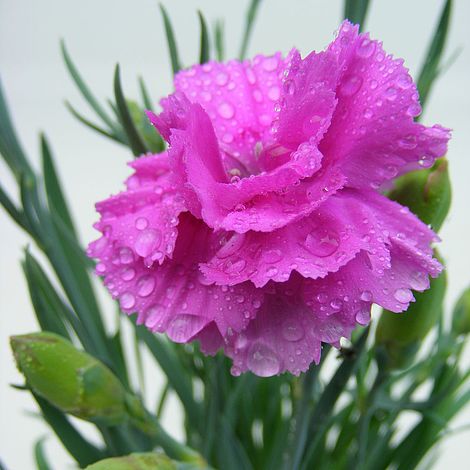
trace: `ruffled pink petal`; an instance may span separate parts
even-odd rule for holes
[[[261,377],[268,377],[288,371],[296,375],[307,370],[312,362],[318,363],[321,355],[321,342],[315,333],[315,318],[311,311],[301,300],[294,289],[289,285],[293,282],[284,284],[272,285],[271,292],[266,294],[264,304],[258,313],[255,319],[251,321],[246,329],[240,333],[233,336],[225,348],[225,354],[233,359],[232,374],[238,375],[248,370]]]
[[[342,191],[328,199],[316,210],[308,216],[275,231],[267,233],[255,232],[229,234],[226,238],[225,243],[208,263],[201,265],[201,269],[210,280],[222,285],[231,285],[250,280],[258,287],[264,286],[268,281],[285,282],[289,277],[292,271],[296,271],[306,278],[314,278],[325,277],[328,273],[335,272],[354,257],[361,249],[373,254],[374,266],[385,270],[390,264],[390,256],[386,243],[389,239],[381,233],[374,213],[357,198],[355,191]]]
[[[232,60],[226,63],[209,62],[180,72],[175,76],[175,91],[184,93],[192,102],[200,104],[209,115],[221,147],[221,151],[228,164],[252,174],[260,172],[255,157],[255,143],[265,140],[276,114],[275,103],[280,99],[282,73],[288,67],[289,58],[284,59],[279,52],[269,57],[258,55],[251,61],[242,61]],[[236,162],[241,162],[240,168]]]
[[[165,110],[158,119],[167,122],[171,130],[169,156],[173,171],[185,189],[184,195],[186,203],[194,215],[198,216],[198,210],[192,210],[195,206],[192,191],[196,194],[201,206],[200,214],[208,225],[216,229],[232,230],[243,232],[250,230],[269,231],[282,226],[299,217],[309,213],[344,184],[344,178],[332,165],[319,172],[322,156],[314,144],[306,142],[300,145],[297,151],[293,152],[289,161],[270,172],[228,182],[228,175],[223,173],[217,139],[211,122],[206,112],[198,104],[190,104],[183,98],[168,99],[167,106],[177,106],[178,111]],[[172,121],[172,117],[177,115],[181,121]],[[173,129],[172,125],[180,125]]]
[[[414,122],[414,117],[420,114],[419,98],[416,87],[401,59],[396,60],[390,55],[386,55],[380,42],[371,40],[368,34],[358,34],[358,27],[344,21],[335,41],[327,49],[338,57],[338,64],[344,71],[337,89],[338,102],[331,125],[319,148],[327,159],[340,163],[343,172],[348,176],[348,186],[378,188],[381,184],[404,172],[423,167],[430,167],[435,159],[445,154],[450,134],[448,130],[440,126],[427,127]]]
[[[213,248],[219,237],[215,237],[210,229],[187,213],[180,216],[179,233],[172,260],[167,260],[161,265],[147,266],[143,257],[135,256],[132,251],[122,246],[127,240],[110,240],[98,251],[95,245],[92,249],[92,255],[100,260],[95,268],[99,275],[104,276],[105,284],[114,298],[119,299],[122,310],[128,313],[138,312],[138,323],[144,323],[151,331],[164,332],[175,342],[189,342],[213,322],[221,337],[243,330],[262,304],[262,293],[249,282],[232,287],[211,285],[198,270],[198,264]]]

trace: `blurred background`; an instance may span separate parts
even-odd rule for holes
[[[98,97],[111,97],[113,68],[116,62],[120,62],[124,92],[130,98],[138,96],[137,77],[143,75],[154,101],[172,91],[170,68],[164,33],[157,2],[153,0],[84,0],[77,2],[58,0],[33,1],[0,0],[0,72],[6,94],[20,138],[28,154],[38,161],[38,131],[44,131],[49,138],[61,177],[84,244],[97,237],[91,225],[96,219],[94,203],[122,189],[122,181],[130,173],[125,163],[131,159],[129,152],[85,128],[72,117],[64,105],[65,98],[86,115],[90,114],[66,72],[59,51],[59,39],[64,38],[72,58]],[[9,384],[22,382],[13,362],[8,343],[8,336],[37,330],[19,260],[29,241],[4,212],[0,211],[0,458],[9,470],[33,468],[32,447],[38,438],[49,435],[46,451],[55,469],[71,468],[70,459],[40,419],[34,416],[35,408],[30,395],[12,389]],[[468,154],[470,147],[470,39],[467,24],[470,13],[470,1],[456,0],[454,6],[450,35],[445,56],[449,58],[457,49],[461,50],[457,60],[438,81],[432,92],[423,120],[427,124],[440,123],[454,130],[448,154],[454,194],[451,213],[441,232],[443,242],[440,248],[448,266],[449,286],[446,304],[449,310],[461,291],[470,282],[470,249],[468,245],[470,230],[470,161]],[[343,2],[339,0],[265,0],[261,6],[248,54],[286,52],[294,45],[304,53],[322,49],[331,41],[342,16]],[[383,40],[386,51],[404,59],[413,76],[417,75],[444,1],[438,0],[371,0],[366,27],[373,37]],[[171,16],[185,66],[194,63],[198,56],[199,26],[196,11],[200,8],[210,22],[222,17],[225,24],[227,57],[234,57],[238,50],[248,0],[167,0],[162,2]],[[469,431],[448,437],[441,447],[437,469],[468,468],[467,450]],[[164,415],[164,425],[175,437],[181,434],[181,415],[174,398]],[[146,367],[148,388],[157,391],[162,377],[152,364]],[[113,306],[101,288],[99,293],[108,307],[110,325],[116,322]],[[15,188],[5,168],[0,164],[1,179],[7,190]],[[470,423],[470,408],[451,424],[455,427]]]

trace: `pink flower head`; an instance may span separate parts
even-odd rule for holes
[[[429,165],[445,153],[450,131],[440,126],[426,127],[413,121],[420,112],[417,89],[402,62],[384,53],[381,44],[358,32],[358,27],[344,21],[335,40],[322,53],[313,52],[303,60],[295,49],[289,55],[257,56],[252,61],[206,62],[176,74],[175,93],[162,100],[163,111],[158,115],[148,112],[149,118],[169,144],[168,152],[143,157],[131,163],[134,173],[127,181],[127,190],[96,205],[102,219],[95,226],[104,235],[89,246],[89,255],[99,260],[96,270],[126,313],[138,313],[138,322],[155,332],[164,332],[177,343],[199,340],[203,351],[212,354],[221,348],[233,361],[233,375],[249,370],[262,377],[287,371],[298,374],[320,359],[322,342],[338,345],[340,337],[349,337],[356,324],[368,324],[372,302],[401,313],[414,299],[411,289],[421,292],[429,287],[429,276],[438,276],[442,266],[433,258],[431,244],[438,237],[407,209],[388,199],[379,191],[398,175]]]

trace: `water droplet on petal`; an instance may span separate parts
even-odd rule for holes
[[[417,271],[412,274],[410,281],[410,284],[411,288],[420,291],[424,290],[428,287],[429,283],[427,274],[424,272]]]
[[[106,270],[106,265],[103,263],[98,263],[95,268],[97,273],[99,274],[103,274]]]
[[[131,281],[135,276],[135,271],[133,268],[129,267],[128,267],[124,269],[121,274],[121,278],[125,281]]]
[[[412,292],[409,289],[405,288],[400,288],[394,291],[394,298],[401,303],[406,303],[410,302],[413,298]]]
[[[135,223],[135,227],[139,230],[144,230],[148,225],[148,220],[144,217],[140,217],[136,219]]]
[[[340,310],[343,304],[343,302],[338,298],[334,299],[333,299],[330,304],[331,308],[337,311],[338,310]]]
[[[361,77],[354,75],[350,75],[345,77],[342,82],[340,86],[340,93],[344,96],[352,96],[356,94],[362,86],[363,80]]]
[[[155,286],[155,279],[152,275],[147,275],[140,278],[137,283],[138,295],[142,297],[146,297],[150,295],[154,290]]]
[[[267,377],[275,375],[280,372],[280,362],[275,352],[265,345],[260,343],[256,343],[251,346],[247,361],[248,368],[255,374],[262,377]]]
[[[279,261],[282,260],[283,256],[281,251],[277,249],[272,249],[274,250],[268,250],[262,253],[262,260],[267,263],[274,263]]]
[[[278,61],[276,57],[269,57],[264,60],[263,65],[264,70],[268,72],[274,71],[277,67],[278,65]]]
[[[286,93],[290,95],[293,95],[295,91],[295,84],[293,80],[289,79],[288,79],[284,81],[283,86]]]
[[[396,88],[392,87],[390,87],[385,91],[385,95],[388,100],[393,101],[395,100],[397,96],[397,92]]]
[[[283,322],[282,327],[282,335],[287,341],[294,342],[301,340],[304,336],[304,330],[302,326],[299,321],[293,318],[288,318]]]
[[[217,258],[224,259],[234,254],[241,249],[244,243],[245,239],[245,234],[239,234],[235,233],[230,239],[226,241],[216,254]]]
[[[134,261],[134,257],[133,253],[131,249],[127,247],[124,247],[120,248],[118,253],[119,255],[119,259],[120,263],[125,264],[129,264],[133,262]]]
[[[276,101],[279,99],[280,95],[280,91],[279,87],[275,86],[274,86],[269,89],[268,94],[269,99],[273,100],[271,101]]]
[[[220,73],[216,76],[215,81],[219,86],[223,86],[227,84],[229,78],[227,74],[223,73]]]
[[[367,325],[370,321],[371,317],[370,314],[370,310],[365,308],[357,311],[355,315],[355,320],[361,325]]]
[[[367,290],[366,290],[361,293],[360,298],[362,301],[369,302],[372,300],[372,296],[373,297],[371,292]]]
[[[326,303],[328,299],[328,295],[325,293],[319,293],[316,297],[317,301],[320,303]]]
[[[161,231],[154,229],[147,229],[140,233],[137,238],[134,247],[137,254],[142,257],[148,257],[161,242]]]
[[[120,305],[122,309],[130,309],[134,307],[135,303],[135,298],[133,294],[128,292],[125,292],[120,298]]]
[[[232,105],[226,102],[220,104],[218,108],[219,115],[223,118],[226,119],[230,119],[234,116],[235,112],[235,111]]]
[[[266,270],[266,275],[271,278],[272,277],[273,277],[278,273],[278,269],[272,266]]]
[[[330,230],[324,229],[320,229],[312,231],[308,234],[305,240],[304,244],[306,249],[313,254],[320,257],[325,257],[329,256],[333,254],[337,251],[340,244],[340,239],[337,233]]]
[[[241,272],[243,271],[246,266],[246,262],[245,260],[241,258],[238,258],[233,260],[228,259],[224,266],[224,271],[226,274],[233,275],[237,275]]]
[[[364,38],[360,43],[358,47],[357,48],[356,52],[359,57],[366,58],[370,57],[373,53],[375,49],[375,43],[367,38]]]

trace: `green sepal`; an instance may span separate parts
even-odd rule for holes
[[[453,311],[452,316],[452,331],[457,335],[468,335],[470,332],[470,287],[467,287],[461,295],[456,304]]]
[[[436,162],[434,166],[430,169],[414,171],[402,176],[396,180],[395,187],[388,195],[390,199],[397,201],[401,204],[406,206],[425,223],[430,225],[437,232],[441,227],[449,210],[451,202],[451,185],[449,177],[448,162],[444,157]]]
[[[163,151],[165,147],[165,143],[160,135],[150,123],[143,109],[134,101],[126,100],[131,117],[140,136],[146,144],[146,146],[151,152],[158,153]]]
[[[384,310],[381,315],[377,326],[375,339],[376,345],[386,352],[386,360],[384,365],[388,368],[392,369],[408,367],[422,342],[432,328],[437,325],[443,314],[443,303],[447,282],[445,270],[439,277],[431,280],[429,289],[421,293],[415,292],[416,301],[410,305],[407,311],[399,314]]]

